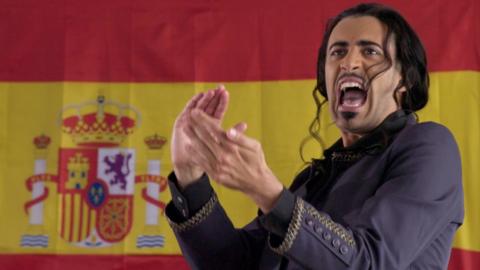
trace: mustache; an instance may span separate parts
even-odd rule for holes
[[[369,90],[371,86],[371,79],[366,74],[362,75],[354,72],[345,72],[338,77],[335,83],[335,85],[339,86],[338,85],[339,81],[346,77],[354,77],[362,81],[363,87],[365,91],[369,91]]]
[[[351,72],[347,72],[342,74],[337,78],[336,82],[338,83],[341,79],[342,79],[346,77],[355,77],[359,79],[364,83],[368,81],[368,79],[365,79],[364,76],[362,76],[356,73]]]

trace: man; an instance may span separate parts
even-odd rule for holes
[[[381,5],[363,4],[342,12],[328,24],[319,53],[317,86],[314,91],[327,99],[331,116],[341,133],[341,139],[325,151],[322,159],[315,160],[298,175],[289,189],[285,189],[266,164],[260,143],[245,135],[246,124],[241,123],[225,131],[221,129],[220,124],[228,103],[228,93],[223,87],[194,97],[176,120],[172,141],[172,159],[175,172],[168,176],[173,200],[167,207],[167,215],[187,261],[195,269],[446,269],[454,233],[463,221],[463,196],[459,153],[452,135],[445,127],[435,123],[417,123],[413,113],[426,105],[428,98],[428,77],[424,50],[416,34],[398,13]],[[224,186],[242,192],[252,199],[261,210],[259,216],[243,229],[235,229],[220,205],[206,175]],[[322,106],[317,94],[317,106]]]

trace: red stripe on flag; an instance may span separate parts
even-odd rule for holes
[[[3,269],[26,269],[47,270],[59,268],[65,268],[71,270],[82,270],[87,268],[91,270],[118,269],[136,269],[149,270],[166,269],[187,270],[189,269],[183,257],[178,255],[127,255],[123,256],[103,255],[20,255],[3,255],[0,255],[0,264]],[[453,249],[448,268],[450,270],[476,270],[480,264],[480,252],[462,250],[460,249]]]
[[[46,270],[57,269],[80,270],[88,269],[93,270],[118,269],[131,269],[154,270],[168,269],[183,270],[188,270],[189,268],[182,256],[170,255],[148,255],[144,256],[138,255],[113,256],[109,255],[104,256],[100,255],[0,255],[0,264],[2,269],[25,269]]]
[[[343,9],[358,2],[353,0],[335,1],[302,1],[285,0],[281,2],[270,0],[261,1],[247,0],[237,3],[233,1],[194,1],[178,0],[150,1],[84,0],[79,4],[71,0],[51,0],[48,5],[41,5],[31,0],[23,0],[5,4],[0,11],[0,31],[2,35],[0,46],[0,81],[120,81],[154,82],[197,81],[242,81],[308,79],[315,77],[317,49],[320,44],[326,20]],[[414,5],[405,1],[387,1],[404,15],[421,37],[427,49],[430,71],[480,70],[480,60],[477,45],[480,39],[480,29],[477,25],[480,9],[479,1],[419,0]]]
[[[451,255],[448,269],[451,270],[476,270],[479,268],[480,264],[480,252],[476,251],[471,251],[455,248],[452,251]]]

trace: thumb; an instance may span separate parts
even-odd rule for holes
[[[234,140],[238,137],[239,134],[243,134],[246,130],[247,128],[247,124],[243,122],[239,122],[241,123],[238,123],[233,127],[228,130],[227,130],[226,134],[229,139]]]

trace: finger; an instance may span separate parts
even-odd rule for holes
[[[206,125],[218,127],[219,125],[217,120],[211,116],[207,114],[202,110],[197,108],[196,108],[191,111],[190,116],[192,120],[192,121],[198,123],[202,125]]]
[[[242,148],[248,149],[254,151],[258,151],[260,147],[261,149],[260,143],[256,140],[245,135],[244,132],[245,131],[247,127],[246,123],[238,123],[238,124],[226,131],[226,135],[229,140],[233,142],[237,145]]]
[[[189,111],[195,107],[200,99],[204,96],[204,93],[200,93],[195,95],[189,100],[189,101],[186,106],[185,105],[184,111]]]
[[[229,102],[229,92],[225,90],[224,86],[222,85],[221,84],[221,89],[224,89],[220,91],[220,93],[221,95],[217,106],[216,106],[215,110],[212,115],[213,115],[214,118],[218,119],[222,119],[224,115],[227,110]]]
[[[237,123],[233,128],[234,130],[231,132],[236,132],[243,133],[245,132],[248,126],[247,125],[245,122],[239,122],[241,123]],[[235,135],[234,133],[233,135]]]
[[[214,96],[213,96],[204,110],[206,114],[213,116],[214,111],[215,113],[216,108],[220,102],[220,100],[222,96],[222,91],[220,87],[219,87],[214,90]]]
[[[219,123],[216,119],[202,111],[197,109],[192,110],[190,117],[191,121],[193,126],[194,125],[199,128],[198,129],[202,130],[207,133],[217,142],[222,138],[225,138],[224,131],[219,125]]]
[[[214,155],[217,159],[222,153],[222,149],[220,144],[220,140],[224,137],[222,129],[218,127],[218,124],[212,122],[212,118],[208,116],[203,112],[196,110],[192,111],[192,123],[190,124],[194,133],[209,149]]]
[[[203,111],[207,107],[214,95],[214,91],[212,90],[205,92],[201,100],[200,99],[196,107],[197,108]]]
[[[196,133],[189,124],[184,130],[191,142],[192,147],[196,148],[198,153],[199,151],[203,157],[204,156],[206,160],[212,164],[216,163],[217,159],[215,155],[211,150],[204,142]]]
[[[226,134],[227,138],[233,141],[238,141],[239,139],[238,137],[245,132],[247,128],[247,124],[243,122],[239,122],[241,123],[238,123],[233,127],[226,131]]]
[[[211,149],[213,151],[217,154],[217,158],[220,154],[221,149],[222,150],[229,153],[236,150],[237,144],[233,144],[231,141],[226,139],[226,135],[224,130],[220,128],[218,122],[216,122],[214,118],[197,109],[193,109],[191,113],[192,126],[196,126],[195,130],[200,133],[196,133]],[[246,128],[246,124],[243,123],[238,127],[240,132],[243,132]]]

